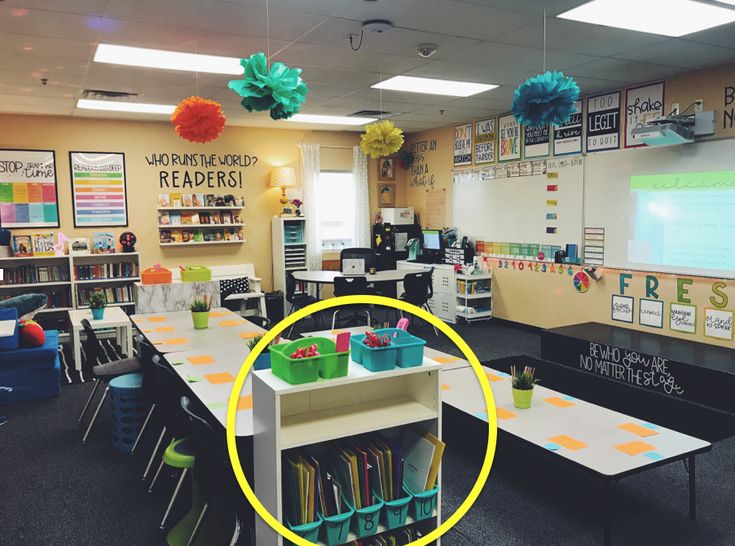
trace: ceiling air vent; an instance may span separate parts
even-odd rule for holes
[[[94,100],[128,102],[135,101],[141,98],[138,93],[134,93],[118,91],[112,91],[92,89],[87,89],[82,92],[82,99]]]
[[[352,113],[348,116],[353,117],[371,117],[375,118],[388,117],[392,116],[392,113],[386,111],[376,110],[363,110]]]

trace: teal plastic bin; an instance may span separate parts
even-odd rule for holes
[[[338,515],[326,517],[320,514],[322,521],[322,538],[327,546],[335,546],[347,543],[351,520],[354,514],[354,510],[350,510]]]
[[[271,363],[271,369],[275,375],[291,384],[301,384],[315,381],[321,376],[326,379],[346,376],[348,372],[349,360],[349,351],[337,353],[335,342],[328,338],[311,337],[276,345],[270,347]],[[308,347],[316,343],[320,355],[315,357],[297,359],[293,359],[289,356],[298,349],[304,347]]]
[[[404,485],[404,490],[412,496],[412,500],[410,504],[410,511],[411,515],[415,521],[420,521],[428,519],[432,517],[436,508],[438,493],[439,489],[436,485],[433,490],[417,493],[412,492],[409,488]]]
[[[392,343],[386,347],[374,348],[368,347],[362,343],[366,336],[365,334],[352,335],[350,340],[353,360],[367,369],[373,372],[387,371],[392,370],[396,367],[397,359],[397,351],[396,346]]]
[[[412,499],[412,495],[408,494],[403,498],[390,501],[384,501],[383,516],[383,525],[389,530],[405,526],[408,514],[409,506]]]
[[[294,533],[311,542],[316,543],[318,539],[320,528],[322,524],[321,517],[314,522],[296,526],[291,525],[288,521],[288,526]]]
[[[402,329],[395,328],[375,329],[375,333],[380,337],[388,335],[392,338],[397,350],[397,358],[396,362],[397,366],[405,368],[408,367],[414,367],[422,365],[426,341],[415,336]]]
[[[379,524],[381,515],[381,511],[384,505],[382,501],[371,506],[359,509],[354,508],[354,515],[352,518],[352,529],[358,539],[374,535],[379,531]]]

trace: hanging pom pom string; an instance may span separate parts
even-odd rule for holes
[[[200,143],[205,143],[216,139],[224,130],[226,119],[219,103],[196,96],[192,96],[183,100],[172,114],[171,121],[175,128],[177,134],[188,141]]]

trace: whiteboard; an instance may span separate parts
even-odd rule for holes
[[[733,277],[734,271],[720,271],[668,266],[634,264],[628,262],[628,241],[633,239],[636,210],[636,196],[630,189],[631,176],[640,175],[735,170],[735,140],[719,140],[684,145],[655,148],[641,148],[598,153],[586,155],[584,169],[584,220],[587,227],[605,227],[605,265],[612,267],[651,270],[670,273],[679,273],[699,275],[703,274]]]
[[[484,181],[478,176],[472,176],[467,180],[453,184],[452,208],[452,219],[460,234],[471,239],[498,242],[512,242],[563,246],[568,243],[576,243],[581,248],[583,228],[583,203],[584,161],[581,156],[546,160],[546,173],[558,173],[556,178],[549,178],[547,174],[492,179]],[[557,227],[557,234],[547,234],[546,227]],[[558,215],[555,220],[546,220],[549,213]],[[548,185],[557,185],[557,191],[548,191]],[[556,201],[556,206],[549,206],[546,201]]]

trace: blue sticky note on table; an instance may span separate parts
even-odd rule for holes
[[[504,372],[496,372],[496,375],[503,377],[509,377],[509,374]]]
[[[548,444],[544,444],[543,447],[549,450],[554,451],[561,449],[561,447],[559,444],[555,443],[546,443]]]
[[[659,428],[657,425],[649,423],[641,423],[641,426],[648,429],[655,430]]]
[[[487,412],[478,412],[480,413],[475,413],[474,416],[478,418],[483,420],[488,421],[488,416]]]
[[[644,456],[652,460],[657,461],[664,459],[662,455],[656,452],[649,451],[644,454]]]
[[[563,400],[570,401],[575,401],[576,399],[575,397],[567,395],[566,395],[562,397]]]

